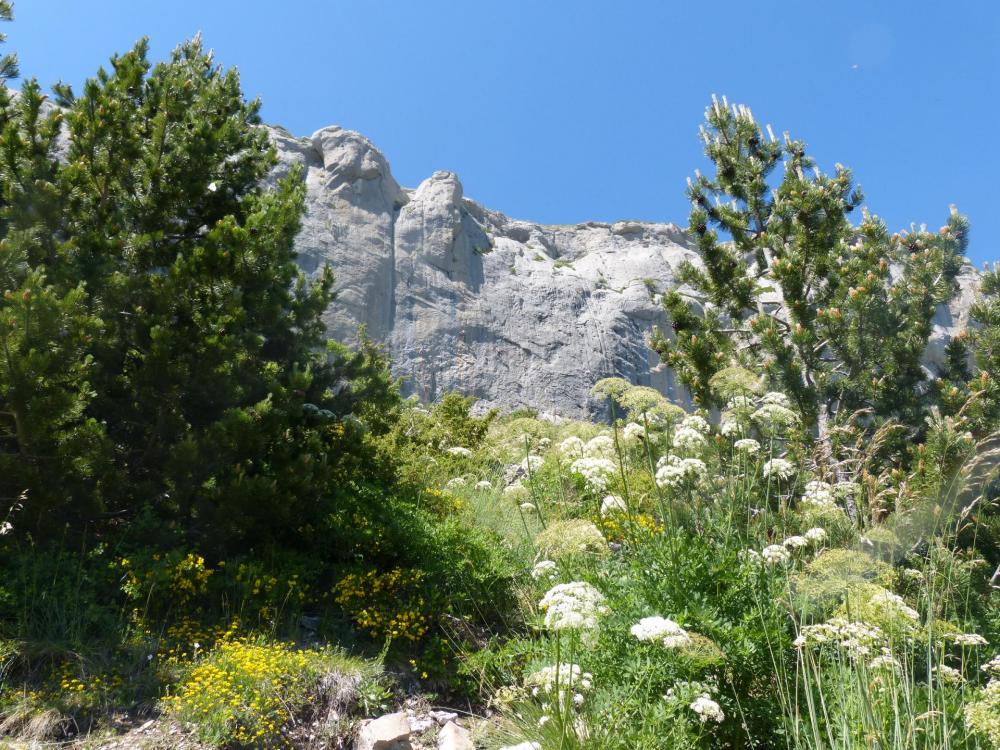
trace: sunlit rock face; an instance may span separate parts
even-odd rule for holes
[[[685,260],[697,261],[686,233],[675,225],[629,221],[567,225],[542,225],[510,218],[466,198],[457,175],[437,171],[414,189],[399,187],[384,156],[360,133],[328,126],[308,138],[295,138],[277,127],[270,130],[281,160],[273,176],[283,176],[294,163],[303,165],[307,189],[307,210],[297,242],[301,268],[312,274],[328,263],[335,270],[337,297],[324,318],[332,337],[352,341],[360,325],[391,354],[394,374],[405,377],[403,391],[430,402],[451,389],[480,398],[479,409],[495,406],[507,411],[526,406],[564,416],[594,416],[604,408],[587,394],[596,379],[616,375],[638,384],[651,385],[678,402],[687,403],[687,394],[647,344],[653,327],[665,324],[659,293],[678,286],[678,269]],[[946,341],[965,326],[978,277],[971,267],[961,275],[962,296],[939,311],[927,361],[929,368],[941,362]]]

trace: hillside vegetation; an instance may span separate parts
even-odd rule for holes
[[[536,750],[668,748],[920,749],[1000,747],[1000,523],[996,510],[1000,445],[1000,269],[984,272],[971,330],[951,342],[941,372],[923,366],[935,311],[955,296],[970,226],[955,209],[941,229],[891,233],[871,212],[849,221],[864,199],[845,167],[830,177],[815,169],[802,142],[758,126],[748,108],[712,101],[701,137],[716,173],[690,182],[691,228],[702,263],[684,269],[688,286],[663,297],[673,327],[650,342],[694,395],[687,410],[650,388],[609,377],[594,384],[592,397],[611,417],[600,425],[531,412],[474,414],[474,398],[451,393],[432,405],[401,399],[384,354],[361,331],[356,342],[328,341],[321,317],[333,298],[335,268],[305,276],[295,263],[305,186],[296,170],[267,188],[276,159],[253,102],[196,38],[153,65],[143,40],[76,91],[57,84],[50,100],[34,80],[0,92],[0,651],[0,732],[12,746],[277,748],[384,747],[366,740],[367,719],[402,710],[414,721],[404,746]],[[16,77],[16,59],[0,60],[0,77]]]

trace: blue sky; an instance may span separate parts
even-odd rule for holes
[[[686,224],[685,177],[703,162],[696,130],[713,91],[750,106],[757,118],[807,141],[824,170],[839,161],[853,168],[872,209],[896,229],[923,222],[936,229],[954,202],[972,221],[971,257],[976,264],[1000,259],[1000,97],[1000,3],[995,0],[770,0],[761,2],[481,0],[475,2],[319,0],[171,0],[19,0],[7,45],[20,55],[23,72],[48,85],[59,79],[78,84],[115,52],[148,34],[155,59],[198,30],[223,64],[240,68],[246,93],[263,97],[265,118],[304,135],[330,123],[360,130],[385,152],[400,183],[413,187],[437,168],[458,172],[468,196],[514,217],[552,223],[631,218]]]

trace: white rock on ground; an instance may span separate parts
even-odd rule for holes
[[[327,127],[308,138],[296,138],[280,128],[269,129],[281,160],[273,176],[285,175],[293,163],[304,166],[308,205],[297,243],[302,269],[314,274],[326,263],[336,272],[338,297],[324,317],[331,335],[345,342],[354,342],[358,325],[365,324],[369,336],[389,349],[395,374],[407,377],[403,392],[430,401],[453,389],[480,398],[480,408],[496,406],[509,410],[526,405],[559,416],[589,416],[600,412],[604,405],[589,398],[589,389],[599,378],[616,375],[637,384],[650,385],[683,404],[687,395],[646,343],[654,326],[666,324],[658,294],[677,285],[680,264],[697,259],[685,231],[675,225],[628,221],[558,226],[514,220],[465,198],[457,175],[437,171],[413,190],[399,187],[384,156],[363,135],[338,127]],[[948,338],[968,324],[968,311],[978,275],[970,266],[961,275],[962,298],[939,311],[927,363],[940,364]]]
[[[437,743],[438,750],[476,750],[471,738],[471,733],[465,728],[452,721],[445,724],[439,733]]]
[[[410,750],[411,746],[409,740],[411,729],[408,718],[404,712],[398,712],[380,717],[365,724],[360,728],[355,746],[356,750]]]

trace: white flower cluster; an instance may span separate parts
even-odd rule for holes
[[[992,676],[1000,676],[1000,654],[981,666],[982,671]]]
[[[698,458],[680,458],[672,454],[668,454],[660,459],[657,463],[655,478],[657,485],[662,488],[677,488],[681,486],[687,481],[698,481],[707,474],[707,465]]]
[[[702,723],[712,720],[717,723],[721,723],[725,717],[720,705],[715,701],[711,699],[709,695],[703,693],[696,698],[691,702],[690,707],[699,717]]]
[[[519,482],[508,485],[503,491],[504,497],[514,502],[520,503],[526,500],[530,497],[530,493],[529,489]]]
[[[869,600],[869,604],[879,607],[891,615],[896,615],[914,623],[918,622],[919,618],[918,612],[914,609],[908,606],[904,600],[899,595],[887,590],[881,590],[872,595]]]
[[[585,456],[574,461],[570,467],[570,472],[581,476],[592,491],[599,492],[606,490],[611,478],[615,473],[617,468],[614,462],[606,458],[600,458]]]
[[[944,665],[938,665],[933,670],[941,683],[948,685],[956,685],[961,684],[964,680],[961,672],[957,669]]]
[[[585,456],[596,458],[607,458],[613,456],[615,452],[614,439],[610,436],[601,434],[594,437],[585,444],[583,451]]]
[[[791,408],[791,401],[784,393],[773,391],[767,393],[760,398],[760,405],[776,405],[787,409]]]
[[[551,560],[541,560],[534,565],[531,572],[532,578],[537,580],[545,578],[546,579],[554,577],[557,573],[557,564]]]
[[[800,549],[809,546],[810,542],[804,536],[798,535],[794,535],[787,538],[783,541],[783,546],[791,550]]]
[[[639,424],[634,422],[628,422],[625,426],[622,431],[623,440],[626,442],[638,442],[646,438],[646,433],[645,428]]]
[[[525,678],[525,685],[530,688],[533,696],[537,696],[541,693],[548,694],[556,690],[572,689],[585,691],[591,689],[593,677],[590,672],[583,672],[578,664],[561,663],[544,667]]]
[[[455,456],[468,457],[472,457],[472,452],[470,449],[460,446],[454,446],[447,449],[447,453]]]
[[[774,458],[764,464],[763,469],[763,474],[765,478],[773,477],[779,480],[788,480],[795,474],[795,467],[790,461],[780,458]]]
[[[602,518],[612,514],[623,514],[627,512],[627,506],[623,498],[615,495],[609,495],[603,498],[600,509],[600,514]]]
[[[446,483],[445,488],[449,490],[464,486],[468,483],[465,477],[461,476],[453,478]]]
[[[539,607],[545,612],[544,619],[545,627],[554,630],[580,630],[588,632],[595,638],[599,626],[598,617],[608,611],[604,604],[605,598],[592,584],[578,581],[556,585],[545,594],[539,603]]]
[[[750,438],[745,438],[735,441],[734,448],[738,451],[747,455],[754,455],[758,453],[761,447],[759,442],[757,440]]]
[[[702,449],[707,442],[706,437],[710,431],[710,427],[707,421],[699,415],[689,415],[682,420],[673,436],[673,447],[679,451],[690,452],[696,452]]]
[[[818,544],[825,542],[828,536],[826,530],[820,527],[815,527],[806,531],[804,535],[806,539],[813,543]]]
[[[542,467],[544,460],[541,456],[529,453],[521,463],[520,466],[522,470],[533,473],[538,471]]]
[[[768,431],[772,431],[789,428],[795,424],[798,420],[797,414],[788,407],[775,403],[765,403],[753,413],[751,418],[755,422],[763,429]]]
[[[869,656],[874,648],[878,647],[884,639],[883,631],[877,626],[859,621],[850,621],[842,617],[836,617],[824,623],[803,626],[793,644],[799,649],[807,645],[821,646],[827,643],[844,649],[852,655]]]
[[[883,670],[888,671],[900,671],[902,667],[899,661],[893,656],[888,648],[883,647],[881,654],[870,661],[868,667],[870,670],[877,671]]]
[[[476,483],[475,488],[478,490],[492,490],[492,483],[487,480],[481,480]]]
[[[735,395],[728,400],[726,407],[726,411],[732,411],[752,409],[753,407],[753,399],[747,395]]]
[[[643,618],[631,628],[632,635],[641,641],[651,641],[658,642],[666,648],[680,648],[691,644],[691,639],[688,633],[679,625],[670,619],[657,616]]]
[[[783,545],[772,544],[765,547],[762,551],[761,556],[766,563],[770,565],[777,565],[789,561],[791,556],[787,548]]]
[[[720,431],[723,436],[728,437],[735,437],[744,434],[746,431],[746,425],[741,421],[731,418],[723,418],[720,424]]]
[[[988,645],[988,641],[981,635],[973,633],[958,633],[949,637],[956,645],[970,647]]]
[[[829,483],[818,480],[812,480],[806,484],[804,493],[801,499],[803,505],[818,509],[827,510],[836,508],[836,503],[833,488]]]
[[[585,444],[583,440],[576,436],[569,436],[560,443],[558,447],[559,453],[568,458],[577,458],[583,456]]]

